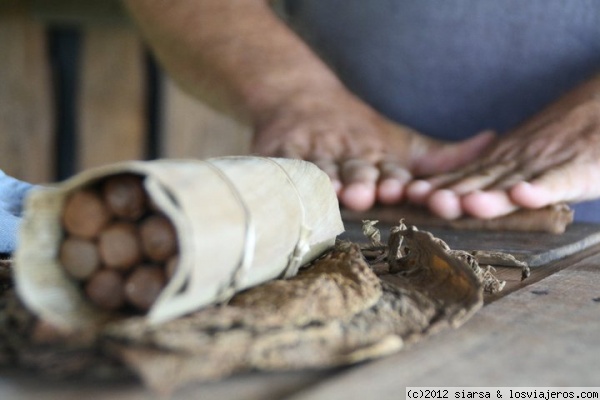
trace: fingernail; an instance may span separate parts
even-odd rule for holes
[[[399,181],[395,179],[386,179],[379,183],[377,191],[377,197],[380,202],[384,204],[394,204],[400,201],[402,198],[404,190],[404,185]]]
[[[373,185],[362,183],[355,183],[347,186],[342,190],[341,196],[341,200],[344,205],[349,208],[356,211],[364,211],[369,209],[375,202],[375,186]]]
[[[432,185],[428,181],[422,180],[417,180],[410,183],[407,188],[406,191],[407,198],[412,202],[417,203],[421,203],[428,197],[432,190]]]
[[[443,189],[435,191],[429,198],[428,201],[429,208],[437,215],[445,219],[451,220],[460,217],[462,214],[462,210],[460,198],[457,194],[450,190]]]

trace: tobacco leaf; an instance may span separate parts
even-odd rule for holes
[[[389,354],[442,328],[459,326],[482,305],[482,284],[467,261],[457,256],[442,242],[425,232],[400,226],[394,232],[395,243],[391,249],[385,244],[369,248],[348,242],[339,242],[327,254],[301,269],[295,278],[271,281],[239,293],[226,304],[206,307],[196,312],[159,325],[152,325],[142,317],[131,317],[112,322],[93,332],[62,333],[31,315],[20,303],[12,291],[5,293],[0,304],[0,356],[5,364],[36,369],[41,372],[65,375],[88,374],[99,376],[132,372],[156,391],[166,393],[187,382],[220,379],[242,371],[254,370],[271,371],[329,367],[353,363]]]

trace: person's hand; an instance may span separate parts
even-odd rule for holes
[[[253,151],[263,155],[305,159],[313,162],[319,166],[330,176],[342,204],[351,209],[360,211],[368,209],[377,201],[386,204],[394,204],[403,200],[405,186],[412,178],[412,174],[430,174],[448,171],[466,164],[478,156],[494,136],[487,131],[465,142],[454,144],[445,143],[429,139],[409,128],[389,121],[343,89],[298,94],[285,103],[280,103],[277,108],[266,113],[257,123]]]
[[[432,212],[448,220],[466,214],[480,218],[493,218],[507,214],[519,208],[529,208],[534,209],[561,202],[578,202],[600,197],[600,97],[592,90],[581,90],[566,97],[492,145],[480,159],[464,168],[450,173],[412,182],[407,189],[407,197],[413,202],[427,205]],[[597,81],[587,89],[595,87]]]
[[[190,93],[255,128],[253,152],[263,155],[306,159],[314,162],[329,174],[338,191],[342,204],[354,210],[364,210],[372,206],[376,200],[390,205],[402,199],[405,185],[411,178],[410,172],[419,174],[444,172],[468,163],[489,143],[492,136],[487,133],[463,143],[450,145],[428,139],[408,128],[391,123],[350,93],[331,69],[272,10],[267,0],[231,2],[219,0],[182,0],[175,2],[156,0],[126,0],[125,4],[163,67]]]
[[[33,186],[6,175],[3,171],[0,170],[0,253],[4,254],[13,252],[16,248],[17,236],[17,232],[20,222],[20,218],[22,210],[23,199],[26,194]]]

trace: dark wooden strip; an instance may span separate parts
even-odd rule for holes
[[[79,170],[119,161],[146,158],[146,139],[147,129],[145,87],[145,70],[143,47],[137,34],[131,27],[118,25],[98,25],[86,27],[83,35],[80,67],[79,108],[77,112],[79,129],[77,141],[78,145]]]
[[[43,26],[28,15],[22,1],[3,1],[0,5],[0,167],[8,174],[24,180],[36,183],[48,182],[54,178],[54,135],[53,104],[49,65],[46,48],[46,37]]]

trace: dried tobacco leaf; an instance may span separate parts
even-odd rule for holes
[[[406,255],[397,261],[406,269],[376,276],[356,244],[340,243],[327,256],[320,259],[293,279],[268,283],[239,294],[227,306],[207,308],[183,319],[176,320],[156,329],[149,328],[140,320],[131,320],[124,324],[113,325],[106,333],[114,351],[152,387],[163,392],[187,380],[216,379],[236,372],[255,369],[264,370],[283,370],[335,366],[381,356],[399,350],[405,341],[414,341],[443,327],[460,325],[482,305],[482,286],[469,265],[462,259],[455,257],[443,243],[427,233],[411,229],[397,229],[406,239]],[[210,369],[210,360],[222,360]],[[387,254],[397,254],[397,249],[386,250]]]
[[[22,323],[20,333],[5,329],[5,319],[0,318],[0,336],[7,345],[9,353],[18,355],[12,363],[47,370],[51,368],[48,356],[54,355],[69,367],[64,373],[88,373],[96,368],[121,365],[140,376],[144,382],[158,392],[168,393],[186,382],[220,379],[242,371],[255,370],[267,371],[330,367],[379,357],[398,351],[406,342],[414,342],[439,329],[458,326],[482,305],[482,286],[467,261],[457,256],[441,241],[426,233],[401,225],[395,228],[391,248],[386,245],[364,248],[350,242],[338,242],[330,252],[299,271],[292,279],[271,281],[239,293],[226,304],[209,306],[189,315],[158,325],[150,325],[141,317],[133,317],[111,323],[100,328],[85,345],[80,342],[76,347],[66,339],[62,341],[43,325],[32,323],[35,319],[22,310],[8,314],[25,316],[28,323]],[[386,268],[373,268],[366,259],[386,264]],[[77,365],[74,354],[84,361]]]

